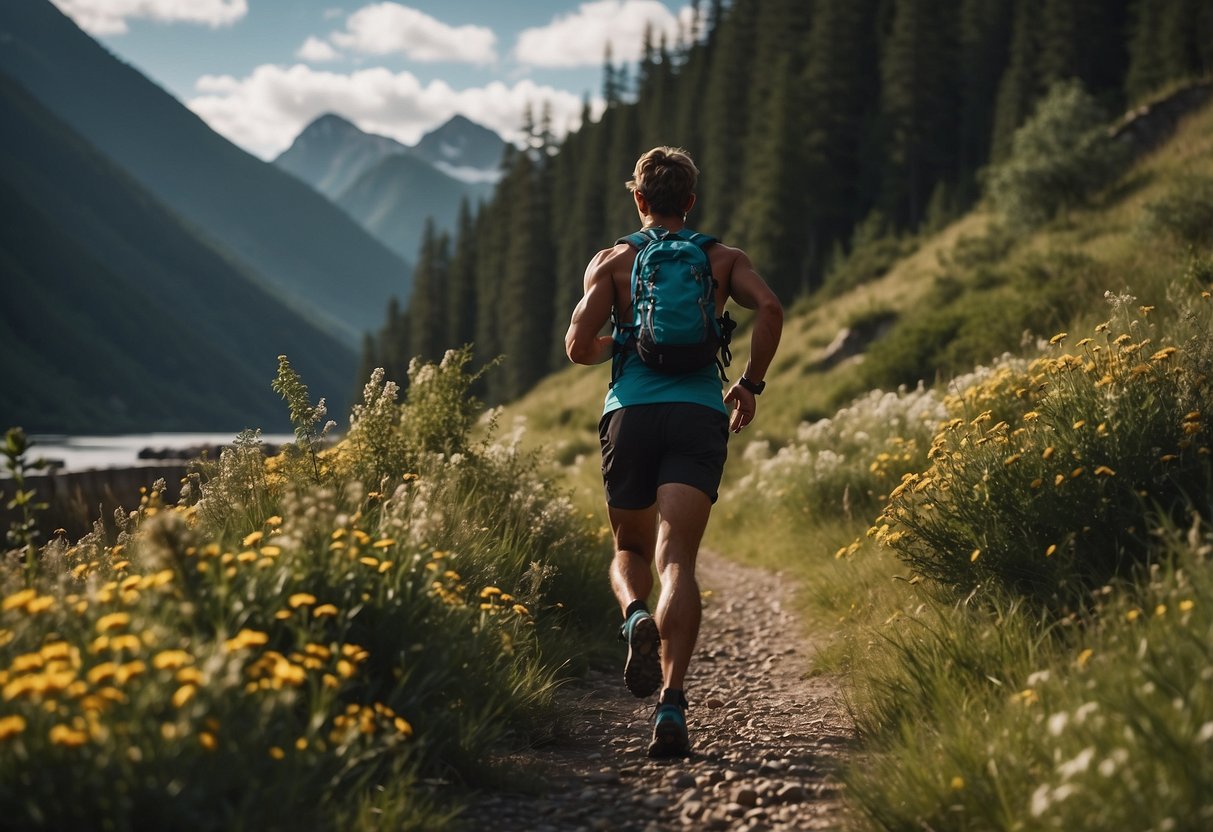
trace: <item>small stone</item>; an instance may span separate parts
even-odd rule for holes
[[[671,778],[673,787],[684,790],[693,788],[697,785],[697,781],[694,775],[684,771],[685,772],[676,772],[675,776]]]
[[[669,806],[671,801],[668,797],[658,794],[650,795],[641,802],[646,808],[653,809],[663,809]]]
[[[611,784],[619,782],[620,776],[618,772],[610,770],[600,770],[602,771],[592,772],[586,776],[588,782],[596,784]]]
[[[793,783],[787,783],[778,789],[774,797],[781,802],[788,803],[799,803],[804,801],[809,797],[803,786]]]
[[[705,704],[708,709],[718,709],[725,706],[725,701],[717,697],[713,697],[706,700]]]
[[[732,797],[733,802],[748,808],[752,808],[756,805],[758,794],[755,789],[747,785],[737,787],[733,790]]]
[[[698,819],[703,813],[704,809],[704,805],[702,801],[695,800],[687,802],[682,808],[681,816],[686,819],[693,820]]]
[[[747,808],[737,803],[729,803],[724,807],[724,811],[731,817],[740,817],[744,815]]]

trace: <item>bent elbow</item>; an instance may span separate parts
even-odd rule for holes
[[[784,311],[782,305],[776,296],[772,293],[760,302],[757,311],[758,315],[763,319],[773,325],[781,326],[784,318]]]

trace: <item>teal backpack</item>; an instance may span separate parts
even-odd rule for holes
[[[715,363],[722,381],[727,381],[724,370],[731,362],[729,343],[736,324],[726,311],[720,319],[715,316],[715,291],[717,286],[706,250],[717,239],[686,229],[678,233],[659,228],[649,228],[621,238],[616,243],[627,243],[638,250],[631,276],[632,324],[615,326],[616,336],[612,383],[617,379],[625,356],[634,350],[645,365],[662,373],[679,374],[695,371]]]

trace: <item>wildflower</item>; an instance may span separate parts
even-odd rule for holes
[[[197,687],[193,684],[185,684],[178,688],[172,696],[171,701],[174,707],[180,708],[189,703],[194,697],[197,691]]]
[[[198,739],[200,744],[206,751],[212,751],[216,749],[218,744],[215,735],[208,731],[199,732]]]
[[[0,742],[23,732],[27,726],[25,719],[21,715],[16,714],[0,718]]]
[[[1127,611],[1125,617],[1128,622],[1134,622],[1140,617],[1141,613],[1140,609],[1135,608]]]
[[[110,630],[116,629],[127,626],[130,621],[130,615],[121,611],[103,616],[96,622],[96,628],[98,632],[104,633]]]
[[[951,789],[956,791],[963,790],[965,786],[965,782],[963,777],[958,775],[951,778],[950,785]]]
[[[266,633],[245,628],[239,631],[235,637],[225,641],[225,648],[230,651],[235,651],[245,649],[249,647],[266,645],[268,642],[268,636]]]
[[[1156,607],[1153,614],[1157,617],[1161,617],[1165,615],[1168,609],[1166,604],[1159,603]]]
[[[371,568],[377,568],[379,564],[379,560],[376,558],[367,556],[359,558],[360,563]]]
[[[975,548],[972,552],[970,556],[970,561],[974,562],[980,557],[981,553],[981,548]]]
[[[1056,334],[1049,339],[1049,344],[1054,345],[1058,344],[1066,338],[1068,334],[1067,332],[1061,332]]]
[[[250,533],[243,539],[242,544],[245,547],[250,547],[261,541],[264,535],[262,531],[258,530]]]
[[[302,606],[307,606],[314,605],[317,600],[315,596],[308,593],[295,593],[290,596],[288,600],[289,607],[296,608]]]
[[[70,748],[79,747],[85,744],[88,740],[88,734],[83,731],[74,729],[68,725],[62,724],[57,724],[52,726],[49,732],[49,738],[52,744],[59,745]]]
[[[281,554],[281,548],[276,545],[265,545],[260,548],[260,554],[265,557],[275,557]]]
[[[1102,465],[1095,468],[1094,473],[1097,476],[1107,476],[1109,477],[1116,476],[1116,472],[1108,466]]]
[[[1138,311],[1143,317],[1147,315],[1156,308],[1151,305],[1143,305],[1138,307]]]
[[[520,604],[514,604],[511,609],[516,613],[520,615],[528,615],[529,611],[524,605]]]
[[[313,617],[337,616],[338,610],[336,606],[332,604],[324,604],[313,608],[312,613]]]
[[[1054,483],[1056,487],[1060,487],[1064,483],[1066,478],[1064,474],[1055,474]]]
[[[1111,375],[1105,374],[1096,382],[1094,386],[1097,388],[1103,387],[1112,384],[1114,380]]]
[[[281,747],[273,746],[268,749],[268,753],[271,758],[277,760],[282,760],[285,756],[285,752]]]
[[[1047,460],[1051,458],[1055,452],[1055,448],[1052,446],[1050,446],[1045,448],[1042,452],[1042,459]]]
[[[1180,611],[1184,612],[1188,612],[1192,610],[1195,606],[1194,602],[1190,599],[1185,599],[1178,604]]]
[[[1026,422],[1030,422],[1035,421],[1039,418],[1040,414],[1035,411],[1029,411],[1023,415],[1022,419]]]
[[[1078,430],[1082,429],[1086,423],[1086,419],[1081,419],[1073,422],[1073,429]]]
[[[1088,663],[1093,655],[1093,649],[1087,648],[1081,651],[1077,657],[1076,662],[1079,668],[1084,668]]]
[[[372,546],[372,548],[383,549],[396,545],[396,541],[391,538],[384,538],[375,542]]]
[[[1050,544],[1047,548],[1045,552],[1045,556],[1048,557],[1052,556],[1057,550],[1057,544]]]
[[[1151,361],[1160,362],[1166,360],[1178,350],[1173,346],[1168,346],[1154,353],[1151,357]]]
[[[1079,466],[1074,469],[1071,473],[1071,478],[1077,478],[1083,474],[1085,470],[1084,466]]]

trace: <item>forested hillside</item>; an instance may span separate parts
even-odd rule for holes
[[[786,301],[816,290],[866,244],[937,225],[962,213],[981,196],[981,170],[1008,155],[1012,136],[1054,84],[1076,78],[1109,118],[1169,82],[1202,75],[1213,66],[1213,5],[1192,0],[737,0],[696,3],[698,24],[675,44],[649,38],[636,69],[605,63],[603,116],[592,122],[588,106],[582,129],[557,146],[542,114],[530,125],[531,148],[513,155],[495,197],[451,239],[430,239],[419,255],[412,308],[389,310],[384,329],[365,345],[365,366],[386,366],[391,377],[402,380],[409,356],[437,357],[443,349],[473,340],[481,359],[506,354],[504,370],[485,377],[489,401],[514,398],[563,362],[561,339],[589,257],[637,224],[624,184],[638,155],[657,143],[686,146],[703,169],[692,226],[748,249],[764,275]]]

